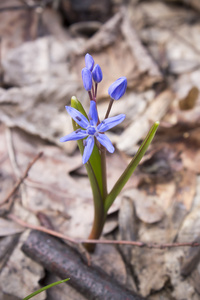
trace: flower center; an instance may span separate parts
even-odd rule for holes
[[[88,136],[89,135],[94,135],[96,131],[95,127],[91,126],[90,125],[87,129]]]

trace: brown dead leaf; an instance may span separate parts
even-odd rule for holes
[[[39,139],[31,137],[25,133],[23,134],[18,130],[13,131],[13,144],[15,151],[19,170],[22,172],[30,159],[38,148],[43,151],[44,155],[32,168],[29,173],[29,175],[25,182],[22,201],[24,206],[29,210],[37,212],[42,211],[46,212],[47,216],[50,215],[50,220],[52,221],[54,228],[59,228],[59,231],[72,236],[79,237],[87,237],[91,228],[93,213],[92,193],[87,178],[82,178],[81,182],[71,176],[68,174],[82,164],[81,160],[81,156],[78,152],[78,156],[69,157],[60,149],[54,146],[48,146]],[[77,185],[83,187],[77,189]],[[68,218],[64,216],[68,214]],[[86,222],[84,225],[84,218]]]
[[[150,53],[161,68],[163,65],[163,61],[165,61],[164,67],[164,71],[167,70],[171,73],[180,74],[186,73],[199,67],[200,60],[199,57],[199,39],[198,35],[199,27],[199,22],[195,22],[192,26],[188,19],[196,20],[198,14],[193,10],[188,10],[183,6],[170,5],[165,1],[145,1],[138,6],[132,12],[131,18],[139,29],[142,40],[147,46]]]
[[[129,195],[130,199],[131,198],[135,205],[136,213],[137,217],[142,221],[146,223],[151,224],[158,222],[164,218],[165,213],[160,200],[156,195],[154,196],[149,195],[142,191],[136,190],[137,189],[132,189],[125,192],[125,195]]]
[[[184,98],[179,101],[179,106],[181,110],[186,110],[194,108],[195,105],[199,95],[199,89],[196,87],[192,87],[189,91],[186,97]]]
[[[183,223],[178,235],[178,239],[176,240],[183,242],[192,242],[199,238],[200,226],[200,210],[198,206],[197,208],[192,211],[188,214]]]
[[[36,38],[35,33],[36,35],[35,29],[38,24],[38,16],[35,10],[23,9],[18,10],[14,9],[12,11],[6,10],[8,11],[1,12],[1,17],[0,34],[2,42],[1,45],[2,57],[4,58],[10,49],[12,49],[20,45],[24,42]],[[0,1],[0,9],[7,7],[14,7],[22,5],[21,1],[17,0],[11,0],[7,1]]]
[[[161,290],[167,281],[168,277],[165,270],[165,264],[164,266],[165,258],[164,251],[162,250],[154,250],[153,255],[152,252],[146,249],[139,249],[133,248],[132,250],[132,254],[131,265],[135,273],[139,282],[139,291],[141,295],[145,297],[149,295],[152,290],[156,291]]]
[[[184,167],[189,170],[199,174],[200,170],[199,156],[200,154],[199,150],[200,140],[200,133],[199,124],[190,120],[189,123],[185,122],[179,123],[173,126],[168,127],[160,126],[155,138],[155,141],[157,145],[156,147],[160,151],[164,153],[168,156],[165,150],[168,149],[167,153],[171,153],[172,156],[169,160],[169,166],[171,166],[174,171],[179,170]]]
[[[176,184],[176,188],[175,201],[177,201],[183,204],[187,210],[188,212],[191,209],[196,190],[196,175],[195,173],[188,170],[183,170],[183,171],[177,174],[176,175],[175,180]]]
[[[22,252],[21,248],[22,244],[29,234],[29,230],[27,230],[21,237],[19,242],[16,246],[7,263],[1,272],[0,277],[0,284],[2,292],[6,295],[14,295],[22,300],[26,296],[30,294],[31,291],[39,289],[38,281],[44,276],[44,271],[42,267],[38,264],[29,258]],[[43,300],[45,296],[46,292],[38,295],[38,300]]]
[[[128,10],[123,10],[124,16],[122,24],[122,32],[124,35],[130,48],[132,54],[136,62],[138,71],[139,74],[144,76],[143,80],[145,80],[145,74],[146,74],[150,75],[148,79],[147,78],[148,86],[156,82],[162,81],[162,77],[160,72],[157,66],[151,57],[143,46],[135,29],[133,25],[130,20]],[[145,85],[144,81],[143,84]]]
[[[99,89],[98,98],[103,98],[108,97],[107,90],[110,84],[119,77],[123,75],[127,77],[129,87],[133,87],[137,90],[144,91],[147,87],[151,87],[156,82],[162,81],[162,76],[156,65],[143,46],[135,30],[128,17],[128,12],[125,10],[121,10],[101,27],[98,32],[86,41],[85,45],[77,50],[78,57],[75,57],[73,67],[78,74],[84,65],[84,61],[83,57],[88,51],[94,58],[96,63],[100,64],[103,71],[104,79],[101,85],[101,89]]]
[[[135,210],[132,199],[128,197],[124,196],[122,199],[119,214],[119,229],[120,235],[122,240],[136,240],[137,232],[137,226],[135,214]]]
[[[187,211],[190,211],[193,201],[196,189],[196,174],[191,168],[185,169],[185,160],[182,161],[182,155],[180,155],[180,151],[184,151],[183,146],[178,144],[169,145],[171,144],[160,143],[157,149],[154,153],[152,157],[146,160],[139,167],[139,171],[135,176],[140,176],[140,180],[139,187],[141,191],[145,191],[147,198],[149,194],[150,195],[155,195],[159,198],[162,203],[162,207],[166,209],[170,207],[175,201],[179,202],[184,206]],[[142,175],[140,171],[143,173]]]
[[[126,268],[123,260],[120,254],[117,250],[113,245],[108,245],[108,247],[103,246],[105,245],[98,244],[95,252],[91,257],[92,261],[92,265],[103,268],[103,269],[107,274],[111,276],[118,282],[122,284],[125,284],[127,275]]]
[[[0,120],[10,127],[14,127],[16,126],[32,134],[37,135],[54,143],[61,145],[59,138],[67,134],[67,131],[72,131],[71,125],[71,121],[64,108],[65,104],[67,104],[63,97],[65,95],[67,100],[69,101],[73,92],[73,84],[71,88],[64,86],[63,95],[60,94],[56,96],[56,91],[61,92],[54,81],[51,87],[51,91],[47,91],[47,83],[42,86],[31,86],[20,89],[14,88],[7,91],[1,89],[0,94],[0,103],[1,109],[0,116]],[[75,147],[77,147],[69,143],[62,146],[66,148],[67,152],[74,151]],[[55,106],[55,97],[59,100],[64,101],[62,105],[62,113],[59,112],[59,105]],[[48,113],[44,113],[47,107],[48,106]],[[16,108],[11,110],[11,106]],[[46,102],[48,98],[48,104]],[[36,88],[37,94],[35,91]],[[74,89],[76,89],[75,85]]]
[[[118,149],[127,153],[131,155],[135,154],[135,147],[134,147],[140,140],[144,138],[144,137],[148,132],[153,120],[153,122],[161,120],[165,115],[169,108],[170,104],[174,98],[174,96],[172,92],[168,90],[166,90],[159,95],[154,99],[152,99],[152,102],[142,115],[138,115],[138,117],[125,129],[121,135],[118,143],[117,144]]]
[[[122,21],[123,14],[121,11],[116,14],[100,28],[100,30],[88,40],[87,41],[83,47],[79,49],[77,49],[77,54],[82,56],[86,54],[88,52],[97,52],[97,53],[103,48],[105,48],[109,46],[115,42],[118,36],[121,21]]]
[[[11,235],[4,237],[0,238],[0,270],[2,270],[2,267],[5,266],[6,263],[13,250],[13,249],[17,243],[19,239],[19,234],[15,234],[17,235]]]
[[[0,237],[11,235],[25,231],[23,227],[19,225],[14,222],[6,220],[7,219],[0,218]]]

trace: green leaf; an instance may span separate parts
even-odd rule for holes
[[[151,128],[145,139],[136,154],[123,173],[116,183],[111,191],[106,198],[105,203],[105,212],[106,214],[108,210],[114,201],[125,185],[136,168],[147,150],[147,149],[152,141],[159,125],[159,122],[155,122],[153,126]]]
[[[89,161],[95,175],[101,195],[102,198],[103,196],[103,186],[102,177],[101,160],[101,156],[99,152],[99,150],[96,144],[95,143],[93,151],[90,157]],[[88,119],[88,117],[82,105],[79,101],[74,95],[71,99],[71,106],[79,111]],[[84,148],[82,139],[77,141],[81,154],[83,155]],[[81,127],[76,123],[76,122],[72,120],[73,129],[76,130]],[[88,164],[86,162],[86,170]]]
[[[65,282],[71,279],[69,278],[59,281],[55,282],[44,287],[32,293],[23,299],[23,300],[27,300],[44,291],[54,286]]]
[[[92,190],[93,195],[94,207],[94,220],[92,230],[92,234],[98,232],[101,225],[104,221],[104,207],[102,195],[103,195],[103,191],[101,167],[101,158],[97,147],[95,144],[93,152],[89,160],[85,165],[90,182]],[[78,110],[84,115],[88,118],[81,103],[80,103],[76,97],[72,97],[71,102],[71,106]],[[81,154],[83,154],[84,148],[82,139],[77,141]],[[72,119],[72,123],[74,130],[76,130],[81,127],[73,120]]]

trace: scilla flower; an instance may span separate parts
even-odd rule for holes
[[[102,71],[99,65],[97,63],[94,67],[94,68],[92,72],[92,76],[95,83],[100,83],[102,80],[103,76]]]
[[[108,93],[112,99],[117,100],[121,98],[124,94],[126,90],[127,86],[127,81],[126,77],[122,77],[118,78],[115,82],[111,84],[108,90]]]
[[[89,69],[85,67],[85,68],[82,69],[82,78],[84,87],[86,91],[90,91],[92,88],[92,74]]]
[[[89,121],[84,115],[74,108],[69,106],[65,106],[67,111],[73,119],[81,128],[61,138],[59,141],[64,142],[72,140],[78,140],[82,139],[87,138],[84,142],[84,151],[82,160],[84,165],[89,159],[93,150],[95,139],[96,138],[99,142],[102,145],[109,151],[107,152],[113,153],[115,149],[110,140],[104,133],[106,131],[121,123],[125,119],[125,115],[121,114],[114,117],[108,118],[103,121],[97,126],[98,119],[98,115],[95,101],[90,101]]]
[[[94,62],[94,61],[93,57],[89,54],[87,53],[85,56],[85,62],[86,68],[90,70],[91,72],[93,70]]]

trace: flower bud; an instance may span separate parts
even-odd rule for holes
[[[93,70],[94,62],[94,61],[93,57],[89,54],[87,53],[85,56],[85,62],[86,68],[88,68],[91,72]]]
[[[122,77],[118,78],[115,82],[111,84],[108,90],[108,93],[112,99],[117,100],[121,98],[124,94],[126,90],[127,86],[127,81],[126,77]]]
[[[98,83],[102,81],[103,76],[102,71],[99,65],[97,63],[94,67],[93,72],[92,70],[92,75],[94,82]]]
[[[82,69],[82,78],[84,87],[86,91],[90,91],[92,88],[92,75],[89,69],[85,67],[85,68]]]

